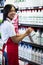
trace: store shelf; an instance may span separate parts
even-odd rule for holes
[[[22,41],[23,44],[28,44],[34,47],[38,48],[43,49],[43,45],[39,45],[35,43],[30,42]]]
[[[35,2],[30,0],[30,1],[18,2],[13,3],[18,6],[20,9],[25,8],[26,8],[29,7],[27,8],[39,7],[39,8],[43,6],[43,4],[42,6],[43,0],[42,2],[38,1],[40,2]],[[29,3],[30,3],[30,4],[29,5]]]
[[[43,22],[41,25],[41,22],[39,26],[39,24],[24,24],[20,23],[19,26],[24,26],[35,27],[43,28]]]
[[[18,11],[27,11],[32,10],[30,11],[34,10],[38,10],[36,11],[41,10],[39,11],[43,10],[43,6],[39,7],[41,6],[37,7],[39,6],[35,7],[27,7],[23,8],[25,7],[21,8],[18,8]]]
[[[18,6],[18,10],[21,14],[19,14],[20,15],[19,18],[21,18],[21,19],[19,19],[19,26],[21,29],[23,27],[25,28],[25,27],[33,27],[35,29],[35,31],[39,29],[40,32],[40,38],[41,38],[41,33],[43,33],[43,16],[42,13],[43,13],[43,5],[42,5],[43,1],[41,0],[39,1],[36,0],[36,1],[33,0],[34,1],[31,0],[27,2],[18,2],[17,5]],[[27,46],[30,45],[32,47],[32,51],[36,50],[37,53],[39,54],[40,51],[42,51],[43,52],[43,45],[41,45],[42,43],[41,43],[41,39],[40,39],[40,44],[37,43],[33,43],[33,42],[26,42],[26,40],[25,41],[21,41],[21,45],[23,43],[24,45],[27,45]],[[41,65],[41,64],[36,63],[35,61],[27,60],[27,59],[25,59],[25,57],[23,58],[23,56],[20,57],[19,58],[21,61],[28,62],[29,64],[32,64],[32,65]],[[28,13],[31,12],[31,14],[28,14],[26,13],[27,11]],[[26,15],[30,15],[30,16],[26,16]],[[29,5],[28,3],[30,3]],[[34,16],[33,13],[34,13]],[[39,52],[38,52],[39,49]],[[26,17],[28,17],[26,18]],[[37,54],[36,55],[37,56]],[[38,60],[40,60],[38,59]],[[31,1],[31,2],[30,2]],[[18,4],[19,3],[19,4]],[[34,12],[33,12],[34,11]],[[23,14],[22,13],[23,13]],[[26,14],[25,13],[26,13]],[[22,14],[22,15],[21,14]],[[31,14],[32,14],[32,15]],[[23,16],[22,15],[23,15]],[[20,16],[21,16],[21,17]],[[30,17],[30,18],[29,18]],[[24,49],[24,48],[23,48]],[[24,52],[24,51],[23,51]],[[35,53],[35,52],[34,52]],[[25,53],[24,53],[25,54]],[[34,57],[33,58],[34,58]],[[37,60],[37,59],[36,60]],[[43,60],[42,60],[43,61]],[[42,65],[43,65],[43,64]]]
[[[2,6],[0,6],[0,10],[3,10],[4,7]]]
[[[0,8],[3,8],[5,6],[0,6]]]
[[[30,61],[21,57],[19,57],[19,60],[26,62],[30,63],[28,64],[36,65],[40,65],[40,64]]]

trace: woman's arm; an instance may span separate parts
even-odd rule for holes
[[[29,27],[24,34],[18,34],[15,36],[11,37],[11,38],[14,43],[19,43],[17,42],[22,41],[22,39],[30,34],[33,30],[31,27]]]

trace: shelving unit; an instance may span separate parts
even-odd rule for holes
[[[37,48],[43,49],[43,45],[39,45],[35,43],[23,41],[21,42],[24,44],[30,45]]]
[[[30,60],[28,59],[26,53],[27,55],[27,50],[23,51],[25,49],[28,48],[26,47],[27,48],[23,47],[25,48],[23,49],[22,47],[22,49],[21,56],[22,54],[21,58],[19,55],[19,60],[26,62],[30,63],[28,64],[37,65],[41,65],[41,64],[35,61]],[[33,48],[34,48],[38,49],[43,50],[43,46],[41,45],[40,45],[33,43],[22,41],[20,44],[24,44],[21,46],[24,47],[22,46],[25,45],[23,46],[28,46],[28,45],[32,47]],[[37,60],[38,58],[37,57],[39,56],[36,56]],[[29,51],[29,48],[28,50]],[[39,55],[39,54],[38,53],[38,55]],[[24,55],[24,56],[23,57],[23,55]],[[26,56],[26,57],[25,58],[25,56]],[[33,58],[34,58],[34,57],[33,56]],[[40,58],[41,58],[41,57],[40,56]],[[40,59],[39,58],[39,60],[40,60]]]
[[[30,61],[21,57],[19,57],[19,60],[21,60],[25,62],[28,62],[29,64],[36,65],[40,65],[40,64]]]
[[[25,24],[19,23],[19,26],[22,26],[27,27],[25,26],[30,27],[41,28],[43,28],[43,24],[41,25],[39,25],[35,24],[37,25],[33,24]]]
[[[28,45],[34,48],[38,49],[43,50],[43,46],[41,45],[37,45],[39,44],[29,42],[21,41],[20,45],[21,43],[23,48],[23,45],[25,46],[29,46]],[[41,65],[41,64],[34,61],[28,60],[28,58],[24,57],[20,56],[22,57],[19,57],[19,60],[26,62],[30,63],[28,64],[37,65]],[[24,51],[20,52],[24,55],[27,56],[24,54],[26,52],[26,55],[27,53],[25,50],[25,52]],[[24,50],[25,49],[28,47],[25,48],[24,46]],[[29,49],[28,50],[29,52]],[[39,54],[38,53],[38,55],[39,55]],[[37,56],[36,57],[37,59]],[[34,57],[33,56],[33,58],[34,58]],[[40,60],[40,59],[39,58],[39,60]],[[22,53],[22,52],[23,52],[23,53]]]
[[[20,28],[24,27],[25,29],[26,27],[31,27],[34,28],[34,30],[36,29],[36,30],[39,29],[40,30],[40,35],[41,35],[42,32],[43,32],[43,23],[41,19],[43,19],[43,15],[38,18],[40,19],[40,23],[38,19],[37,22],[34,23],[34,22],[30,23],[30,21],[27,22],[27,21],[23,21],[24,19],[22,20],[22,17],[21,20],[19,21],[19,26]],[[24,13],[26,12],[27,13],[28,12],[29,13],[31,11],[31,13],[34,11],[35,12],[36,11],[36,13],[38,13],[38,11],[40,11],[39,13],[41,13],[42,14],[41,11],[43,11],[43,5],[42,6],[39,5],[39,6],[36,5],[36,6],[31,6],[27,3],[27,6],[24,6],[23,3],[25,3],[25,2],[21,2],[21,3],[20,2],[16,2],[20,4],[18,6],[22,3],[23,7],[21,6],[21,7],[18,7],[18,10],[20,14],[19,15],[22,14],[21,16],[23,17],[22,15],[27,16],[27,14],[25,15],[23,14]],[[32,46],[32,48],[36,48],[37,50],[43,50],[43,45],[40,44],[38,44],[36,42],[34,43],[33,42],[30,42],[28,41],[28,42],[27,41],[24,41],[22,40],[22,43],[25,44]],[[32,64],[32,65],[42,65],[40,63],[34,62],[34,61],[28,60],[26,58],[23,57],[19,57],[19,58],[21,61],[28,62],[29,64]],[[37,14],[34,14],[34,15],[37,15]],[[42,17],[42,18],[39,18]],[[22,13],[22,12],[24,12]],[[35,19],[34,20],[35,21]],[[26,5],[26,4],[25,4]],[[29,5],[29,6],[28,5]],[[21,12],[21,13],[20,13]],[[28,14],[29,15],[29,14]],[[39,15],[38,15],[39,16]],[[29,17],[29,16],[28,17]],[[31,17],[31,16],[30,16]],[[37,17],[37,16],[36,16]],[[28,20],[29,20],[29,19]],[[41,37],[41,36],[40,36]],[[41,42],[40,42],[41,43]],[[39,53],[40,54],[40,53]]]

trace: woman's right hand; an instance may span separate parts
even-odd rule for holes
[[[28,27],[25,34],[26,34],[27,37],[34,29],[30,27]]]

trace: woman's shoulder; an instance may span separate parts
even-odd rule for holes
[[[6,20],[2,23],[2,27],[3,26],[7,27],[13,25],[11,23]]]
[[[1,24],[1,28],[4,29],[6,29],[10,27],[10,23],[6,20]]]
[[[14,28],[13,24],[7,20],[5,20],[2,24],[2,28],[5,29],[9,29]]]

